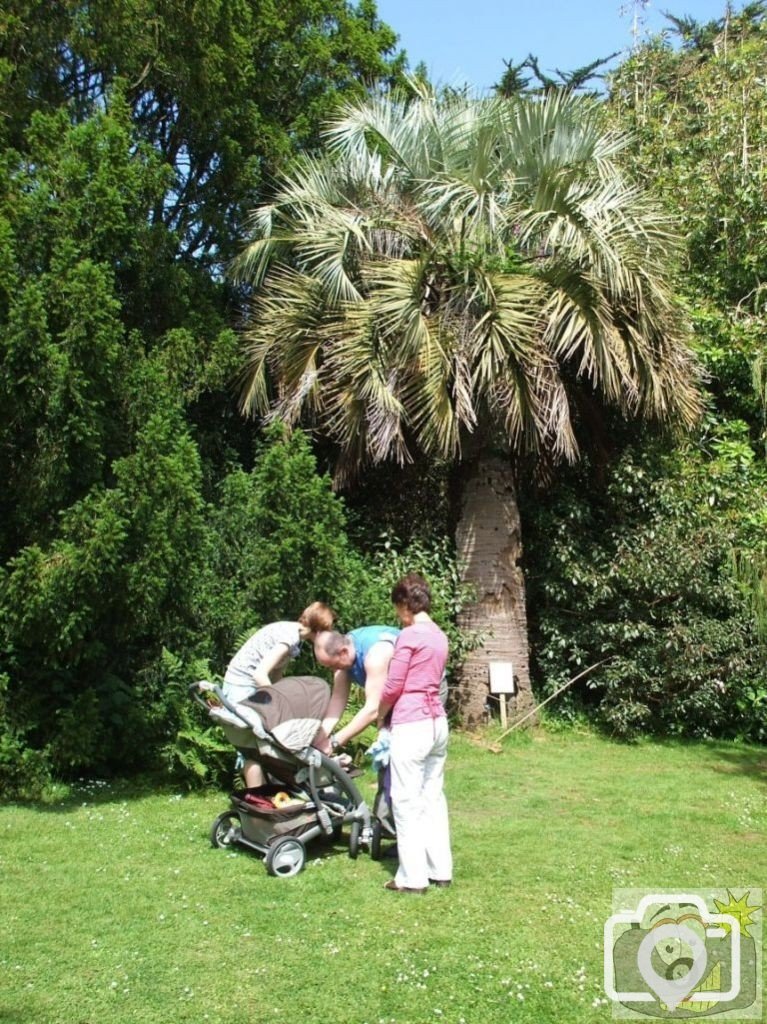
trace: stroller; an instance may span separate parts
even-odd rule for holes
[[[211,720],[221,727],[229,742],[261,765],[269,782],[265,786],[235,791],[230,796],[231,808],[218,816],[212,824],[210,838],[215,847],[245,846],[264,856],[268,874],[286,878],[301,872],[306,860],[306,844],[316,837],[339,838],[345,824],[349,824],[349,857],[357,858],[361,844],[380,855],[380,828],[374,830],[370,810],[347,771],[311,745],[329,702],[329,684],[317,677],[285,677],[269,687],[257,690],[251,698],[235,705],[228,701],[219,686],[203,681],[188,688],[196,701],[204,707]],[[373,844],[374,836],[378,837],[376,851]]]
[[[377,774],[377,790],[374,800],[373,806],[370,839],[370,855],[373,860],[380,860],[384,855],[382,847],[382,840],[386,838],[396,841],[396,829],[391,805],[389,768],[380,768]]]

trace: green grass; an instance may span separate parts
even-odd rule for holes
[[[256,1022],[370,1024],[551,1022],[571,1024],[611,1020],[611,1007],[593,1004],[602,996],[602,927],[612,908],[612,888],[678,889],[766,885],[767,874],[767,751],[718,743],[617,745],[585,732],[515,738],[498,755],[457,734],[452,741],[447,779],[457,876],[452,890],[434,890],[419,898],[383,892],[393,861],[349,860],[342,846],[312,848],[305,872],[292,879],[269,878],[256,854],[212,849],[207,842],[210,822],[229,802],[224,793],[191,794],[88,785],[59,805],[0,807],[0,1023],[5,1024],[252,1024]],[[372,798],[372,779],[364,779],[363,791]]]

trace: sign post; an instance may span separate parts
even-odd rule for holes
[[[507,695],[516,693],[512,662],[489,662],[489,677],[490,693],[499,697],[501,724],[505,730],[507,723]]]

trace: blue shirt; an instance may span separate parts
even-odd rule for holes
[[[380,641],[388,642],[394,645],[401,630],[394,627],[378,625],[372,625],[352,630],[350,635],[354,643],[355,651],[355,659],[351,667],[347,671],[350,679],[359,685],[364,687],[366,683],[365,659],[372,646]]]

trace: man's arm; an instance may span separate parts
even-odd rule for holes
[[[339,669],[334,674],[333,688],[330,701],[327,708],[326,715],[317,734],[312,742],[314,746],[327,754],[331,753],[330,736],[347,705],[351,685],[347,670]]]
[[[366,677],[364,706],[354,715],[351,721],[335,734],[338,744],[343,745],[360,733],[369,725],[376,721],[379,702],[386,681],[393,650],[392,644],[384,641],[372,645],[365,659],[365,669]]]

